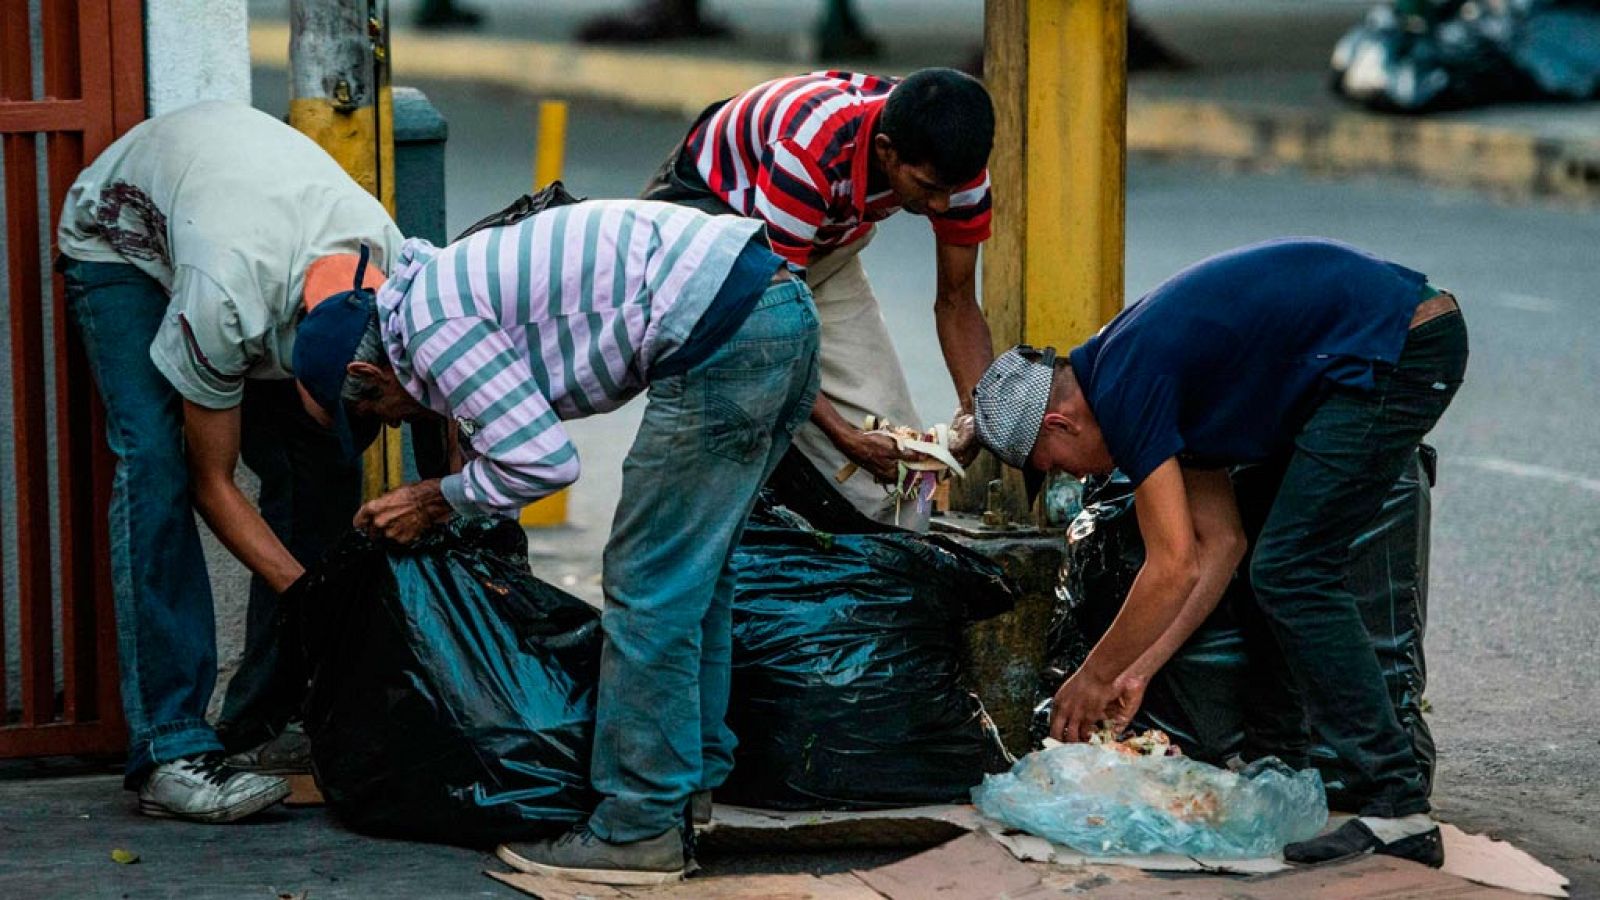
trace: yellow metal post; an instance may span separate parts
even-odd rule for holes
[[[564,151],[568,109],[565,101],[542,101],[539,106],[537,140],[534,167],[534,190],[539,190],[561,177],[564,165]]]
[[[563,169],[567,111],[567,104],[562,101],[542,101],[539,108],[533,180],[534,191],[539,190],[560,178]],[[527,527],[551,527],[565,524],[568,518],[568,489],[563,489],[524,508],[520,515],[520,523]]]
[[[290,69],[291,77],[290,124],[316,141],[361,185],[380,199],[392,216],[394,212],[393,108],[389,66],[387,0],[293,0],[291,7]],[[403,483],[402,441],[399,429],[383,428],[378,440],[363,456],[363,497],[368,500]]]
[[[998,351],[1020,342],[1068,350],[1089,336],[1123,307],[1123,278],[1126,120],[1126,0],[985,0],[985,80],[996,104],[996,139],[990,167],[993,196],[994,235],[984,250],[983,293],[985,312]],[[1026,519],[1026,503],[1019,473],[1007,472],[998,500],[1012,519]],[[1000,475],[991,459],[986,467],[971,479],[959,505],[967,509],[982,508],[985,482]]]

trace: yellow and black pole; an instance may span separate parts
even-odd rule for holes
[[[990,166],[994,229],[983,259],[983,303],[997,352],[1020,342],[1068,349],[1089,336],[1121,309],[1123,300],[1126,115],[1126,0],[986,0],[984,78],[996,108],[996,138]],[[1007,472],[998,501],[1013,522],[1026,520],[1028,511],[1019,473]],[[985,469],[969,480],[961,505],[966,509],[983,508],[982,486],[1000,473],[987,457]]]
[[[290,0],[290,71],[291,77],[290,124],[316,141],[361,185],[379,199],[393,216],[395,209],[393,111],[389,61],[387,0]],[[387,427],[363,458],[365,500],[401,484],[403,477],[400,431]]]
[[[567,115],[567,103],[556,100],[547,100],[539,104],[535,154],[533,166],[533,191],[538,191],[561,177],[563,169]],[[565,524],[568,519],[568,489],[563,489],[524,508],[518,519],[524,527],[551,527]]]

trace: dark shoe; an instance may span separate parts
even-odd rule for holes
[[[1436,827],[1425,832],[1386,843],[1379,839],[1368,826],[1358,819],[1351,819],[1339,828],[1331,832],[1309,840],[1290,844],[1284,848],[1284,858],[1291,863],[1313,864],[1341,860],[1368,854],[1379,854],[1408,860],[1436,868],[1443,866],[1444,856],[1441,831]]]
[[[711,822],[713,814],[713,807],[712,792],[708,790],[695,792],[690,799],[690,807],[692,823],[697,826],[702,826]]]
[[[228,757],[226,762],[237,769],[264,774],[299,774],[311,772],[310,741],[301,723],[293,722],[288,724],[282,732],[256,746]]]
[[[685,840],[680,827],[674,827],[656,837],[628,843],[614,843],[603,840],[584,827],[579,827],[558,838],[528,843],[501,844],[496,855],[504,862],[520,872],[557,877],[580,882],[620,885],[652,885],[674,882],[684,878],[686,866]]]

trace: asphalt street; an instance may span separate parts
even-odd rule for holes
[[[1130,9],[1170,50],[1210,71],[1273,68],[1323,68],[1334,41],[1373,5],[1369,0],[1130,0]],[[873,65],[887,70],[933,64],[960,65],[968,61],[982,39],[982,0],[854,0],[854,8],[865,28],[882,42],[882,55]],[[645,52],[708,53],[720,56],[792,60],[798,68],[815,64],[813,31],[826,3],[818,0],[702,0],[702,13],[727,25],[733,33],[727,38],[678,41],[643,48]],[[484,14],[481,32],[489,36],[569,40],[590,17],[635,8],[636,0],[462,0],[458,5]],[[290,0],[248,0],[251,21],[286,19]],[[389,17],[396,28],[409,28],[420,0],[391,0]],[[397,71],[403,76],[404,57],[396,59]]]
[[[1515,840],[1573,878],[1577,896],[1600,896],[1600,824],[1594,810],[1600,717],[1594,680],[1600,668],[1600,418],[1593,412],[1600,383],[1600,219],[1591,212],[1503,205],[1473,194],[1439,191],[1392,180],[1325,181],[1295,173],[1236,172],[1134,159],[1129,164],[1127,282],[1131,299],[1195,259],[1252,241],[1284,235],[1322,235],[1350,241],[1425,272],[1460,297],[1471,330],[1472,358],[1466,385],[1431,439],[1442,455],[1433,526],[1428,693],[1441,758],[1436,797],[1441,817]],[[421,85],[450,122],[448,218],[453,233],[529,188],[536,100],[460,84]],[[885,224],[864,258],[924,418],[941,421],[955,405],[932,328],[933,248],[925,221],[902,215]],[[618,470],[643,404],[639,400],[615,414],[569,425],[586,470],[574,494],[572,526],[536,536],[543,574],[593,598],[599,553],[616,499]],[[576,194],[595,197],[632,196],[687,126],[682,120],[577,103],[571,110],[566,182]],[[279,114],[286,108],[284,74],[263,71],[256,81],[256,105]]]

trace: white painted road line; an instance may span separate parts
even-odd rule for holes
[[[1459,464],[1473,467],[1482,470],[1577,487],[1600,495],[1600,478],[1593,478],[1559,469],[1535,464],[1523,463],[1496,457],[1470,457],[1445,457],[1446,464]]]
[[[1565,305],[1560,301],[1535,295],[1516,293],[1503,293],[1494,297],[1492,302],[1496,305],[1505,308],[1531,312],[1548,313],[1556,312]]]

